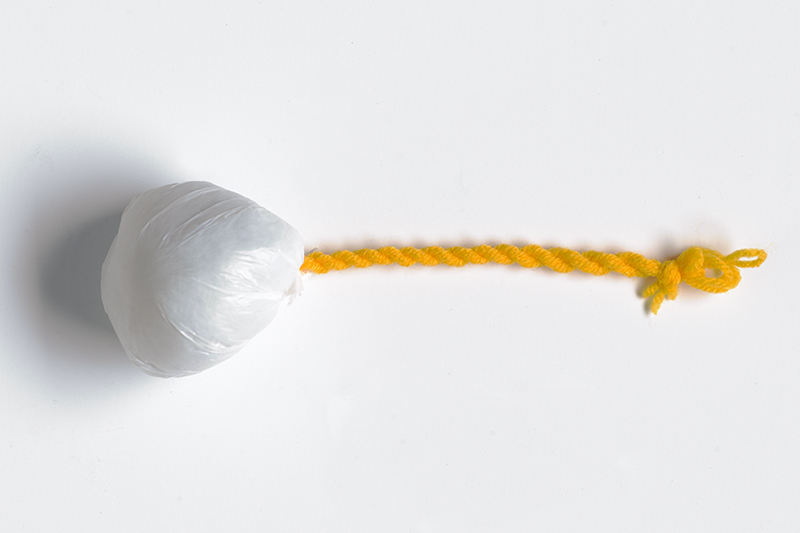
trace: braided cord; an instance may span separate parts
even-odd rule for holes
[[[481,245],[470,248],[432,246],[421,248],[409,247],[399,248],[387,246],[376,249],[344,250],[329,254],[314,252],[307,254],[300,271],[321,274],[336,270],[395,264],[407,267],[419,264],[426,266],[446,265],[460,267],[470,264],[495,263],[505,265],[515,264],[527,268],[546,267],[561,273],[568,273],[575,270],[599,276],[613,272],[629,277],[655,277],[656,281],[645,290],[642,296],[651,299],[651,311],[656,314],[665,298],[674,300],[679,285],[682,281],[695,288],[712,293],[725,292],[735,287],[740,279],[739,268],[752,268],[760,266],[768,256],[765,251],[757,249],[744,249],[725,256],[714,250],[692,247],[683,252],[678,258],[663,263],[632,252],[624,252],[613,254],[594,251],[578,252],[564,248],[545,248],[532,244],[520,248],[505,243],[495,246]],[[707,277],[706,268],[719,272],[718,276]]]
[[[661,263],[630,252],[611,254],[592,251],[580,253],[564,248],[554,248],[546,249],[537,245],[528,245],[521,248],[506,244],[496,246],[482,245],[471,248],[457,247],[446,248],[435,246],[420,248],[409,247],[399,248],[386,246],[377,249],[343,250],[329,254],[314,252],[307,255],[300,270],[321,274],[336,270],[344,270],[351,267],[364,268],[376,265],[396,264],[407,267],[419,264],[426,266],[445,265],[459,267],[469,264],[479,264],[496,263],[506,265],[517,264],[526,268],[536,268],[544,266],[561,273],[566,273],[577,270],[596,275],[603,275],[613,271],[629,277],[640,276],[655,276]]]

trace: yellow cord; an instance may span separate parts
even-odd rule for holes
[[[656,314],[665,298],[675,300],[680,282],[710,293],[723,293],[736,287],[741,279],[739,268],[754,268],[760,266],[768,256],[763,249],[742,249],[725,256],[716,251],[697,247],[688,248],[675,259],[662,262],[631,252],[613,254],[591,251],[581,253],[565,248],[543,248],[537,245],[528,245],[521,248],[504,243],[496,246],[482,245],[470,248],[458,247],[445,248],[434,246],[422,248],[406,247],[402,248],[388,247],[352,251],[344,250],[328,254],[314,251],[306,256],[300,271],[322,274],[335,270],[343,270],[351,267],[364,268],[375,265],[396,264],[407,267],[418,263],[425,266],[447,265],[459,267],[469,264],[499,263],[504,265],[517,264],[526,268],[547,267],[557,272],[566,273],[576,270],[595,275],[603,275],[614,272],[630,277],[655,277],[656,281],[644,290],[642,297],[651,299],[650,310]],[[714,271],[714,277],[707,276],[706,269]]]

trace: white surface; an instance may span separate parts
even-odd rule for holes
[[[800,165],[800,10],[796,2],[545,3],[479,2],[91,2],[5,2],[0,9],[0,247],[3,251],[0,290],[0,528],[4,531],[298,531],[302,532],[625,531],[797,531],[800,527],[800,469],[797,236]],[[155,185],[205,179],[250,197],[297,227],[309,249],[390,244],[463,244],[507,241],[616,251],[626,248],[664,259],[695,243],[725,251],[764,246],[771,256],[731,293],[711,296],[686,289],[653,320],[636,294],[644,284],[621,277],[596,278],[508,268],[378,269],[331,274],[309,280],[305,293],[234,359],[194,377],[166,380],[149,377],[128,362],[99,305],[99,269],[122,209],[133,196]]]

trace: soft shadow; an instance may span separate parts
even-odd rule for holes
[[[132,147],[60,145],[55,143],[37,150],[34,157],[46,159],[19,165],[25,172],[10,177],[14,182],[14,199],[6,199],[25,220],[20,224],[25,236],[13,256],[16,262],[15,305],[26,318],[30,327],[18,332],[27,348],[19,366],[30,378],[43,383],[51,392],[81,396],[120,391],[123,386],[138,386],[152,379],[129,362],[103,308],[100,293],[100,271],[110,245],[117,232],[123,209],[135,196],[151,188],[182,180],[168,174],[146,158],[136,156]]]
[[[100,285],[102,263],[118,230],[122,214],[122,209],[110,215],[102,216],[67,234],[45,259],[40,274],[40,279],[44,299],[58,311],[81,321],[99,335],[114,337],[115,333],[102,304]]]

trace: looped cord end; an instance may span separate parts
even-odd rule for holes
[[[760,266],[766,260],[767,256],[766,251],[759,249],[741,249],[730,254],[723,259],[725,261],[739,268],[755,268]]]
[[[652,297],[650,309],[656,315],[665,298],[673,301],[677,296],[679,283],[684,282],[691,287],[710,293],[723,293],[735,288],[741,279],[739,268],[752,268],[760,266],[768,256],[764,250],[756,249],[742,249],[725,256],[717,251],[698,247],[691,247],[679,255],[677,259],[662,263],[654,283],[647,287],[641,296],[645,298]],[[709,277],[705,272],[710,270],[719,275]]]

